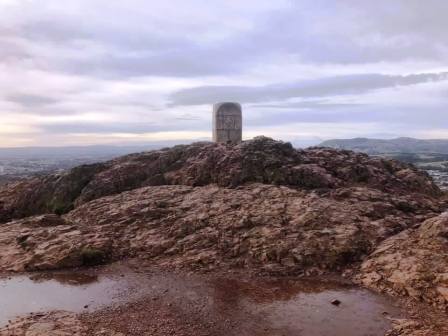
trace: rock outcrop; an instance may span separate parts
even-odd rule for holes
[[[305,150],[296,150],[289,144],[260,137],[234,146],[212,143],[200,143],[178,146],[157,151],[129,155],[109,162],[78,167],[64,174],[39,177],[10,184],[0,187],[0,222],[41,214],[50,213],[63,214],[82,204],[98,198],[148,186],[171,185],[205,186],[211,184],[232,188],[252,182],[287,186],[298,189],[336,189],[346,187],[363,186],[400,195],[413,193],[437,197],[441,193],[427,174],[409,165],[390,160],[371,158],[364,154],[325,148],[313,148]]]
[[[0,187],[0,271],[31,271],[99,264],[130,257],[145,259],[160,265],[206,269],[240,267],[280,274],[317,274],[329,272],[352,274],[366,286],[398,295],[407,295],[445,309],[448,301],[448,221],[446,215],[438,217],[446,208],[442,193],[427,174],[407,164],[350,152],[325,148],[295,149],[289,144],[262,137],[233,146],[211,143],[199,143],[126,156],[106,163],[79,167],[63,174],[30,179]]]
[[[258,184],[231,189],[214,186],[199,187],[179,186],[161,186],[141,188],[114,196],[103,197],[80,206],[62,218],[55,215],[38,216],[10,222],[0,226],[0,269],[19,271],[81,266],[86,264],[86,253],[97,251],[99,261],[135,256],[157,260],[165,263],[212,268],[222,264],[298,273],[313,270],[320,272],[341,269],[365,257],[378,243],[395,233],[410,227],[431,216],[440,209],[427,197],[422,197],[418,203],[410,196],[392,196],[373,189],[359,187],[338,189],[319,194],[315,192],[300,191],[286,187]]]
[[[448,212],[439,216],[428,220],[418,227],[406,230],[388,239],[378,246],[374,253],[362,264],[359,280],[365,285],[374,289],[398,295],[408,296],[419,301],[423,301],[444,310],[448,310]]]

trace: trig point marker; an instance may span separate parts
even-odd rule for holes
[[[240,103],[228,102],[221,103],[213,104],[213,141],[220,143],[236,144],[242,142],[242,109]]]

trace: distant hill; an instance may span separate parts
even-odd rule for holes
[[[320,146],[329,147],[339,149],[346,149],[369,154],[400,153],[429,153],[448,154],[448,139],[437,139],[425,140],[402,137],[403,138],[389,139],[391,140],[379,139],[358,138],[350,139],[340,139],[328,140],[321,143]]]

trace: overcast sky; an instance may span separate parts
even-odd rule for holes
[[[405,136],[424,138],[448,138],[448,1],[440,0],[195,0],[0,0],[0,146],[104,144],[126,144],[170,140],[188,141],[211,138],[211,103],[235,99],[243,105],[245,139],[261,134],[302,144],[313,144],[329,138],[369,137],[386,138]]]

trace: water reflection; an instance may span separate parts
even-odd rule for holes
[[[219,278],[213,280],[211,284],[214,287],[215,297],[219,298],[218,301],[229,301],[236,302],[242,298],[249,300],[258,304],[263,304],[278,301],[289,301],[300,293],[319,293],[325,291],[338,289],[343,291],[353,288],[353,285],[338,281],[326,279],[300,279],[286,278],[274,279],[266,278],[246,280],[234,279],[223,279]]]
[[[49,281],[54,280],[61,284],[75,286],[92,284],[99,281],[98,279],[98,275],[82,273],[76,273],[72,271],[68,272],[64,272],[46,273],[32,275],[29,279],[37,283]]]
[[[258,329],[260,322],[254,324],[253,321],[260,321],[272,332],[284,335],[295,335],[318,336],[323,335],[340,336],[383,335],[390,327],[390,322],[386,316],[400,316],[400,310],[392,305],[390,301],[367,290],[336,281],[283,279],[279,280],[263,280],[241,281],[237,279],[217,279],[211,283],[213,287],[213,309],[220,314],[225,314],[233,321],[245,316],[244,320],[247,326],[247,335],[252,335],[253,330]],[[339,300],[341,305],[332,305],[333,300]]]
[[[86,273],[73,271],[71,272],[43,273],[30,276],[19,276],[0,280],[0,325],[17,316],[46,311],[63,310],[74,312],[90,311],[115,302],[133,301],[157,298],[157,302],[164,302],[189,316],[192,312],[192,308],[199,305],[208,318],[229,321],[238,326],[238,335],[243,336],[266,335],[305,336],[375,336],[384,335],[391,325],[386,316],[400,316],[400,311],[387,300],[367,290],[337,280],[319,279],[310,279],[247,277],[210,275],[206,276],[165,273],[154,273],[145,275],[125,272],[116,276],[106,276],[101,271]],[[339,306],[330,303],[335,300],[341,301]]]
[[[119,293],[123,291],[126,286],[125,280],[73,272],[71,273],[47,273],[29,276],[17,276],[8,278],[0,279],[0,324],[3,324],[13,317],[24,315],[31,313],[47,311],[60,310],[79,312],[86,310],[92,310],[115,301]]]

